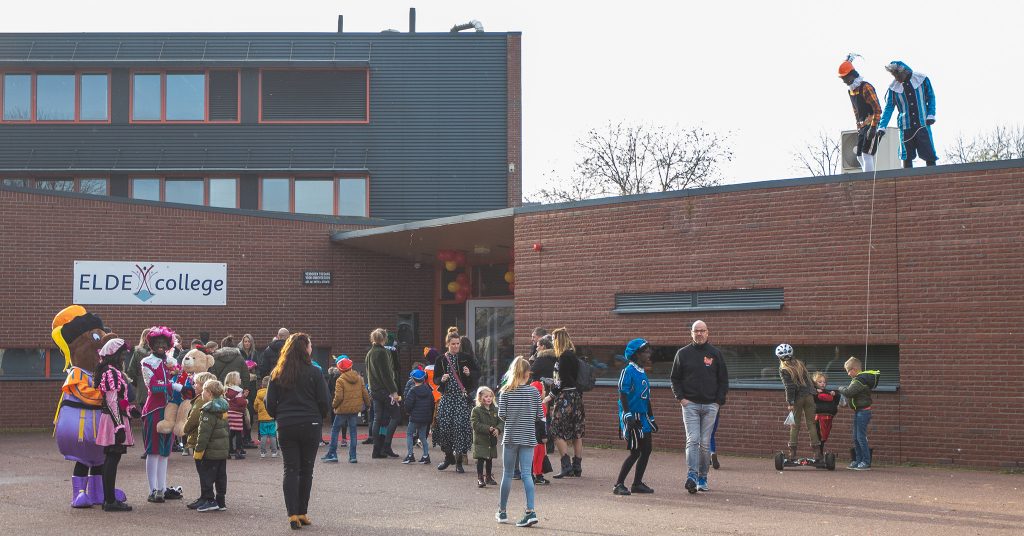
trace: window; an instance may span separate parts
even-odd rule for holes
[[[3,84],[3,121],[31,121],[31,102],[32,74],[5,74]]]
[[[367,123],[369,111],[369,71],[364,69],[308,69],[304,70],[264,70],[260,72],[260,122],[321,123]]]
[[[200,205],[204,205],[204,180],[200,178],[194,179],[175,179],[166,179],[165,186],[164,201],[168,202]]]
[[[36,73],[3,73],[3,108],[2,121],[47,122],[109,122],[109,73],[40,72]]]
[[[79,185],[79,192],[82,193],[98,195],[108,195],[108,184],[106,179],[79,179],[78,183]]]
[[[722,353],[728,369],[730,388],[783,389],[778,370],[779,361],[774,354],[775,345],[715,345]],[[843,366],[848,357],[855,356],[863,360],[864,345],[802,345],[795,348],[797,358],[805,362],[809,372],[822,371],[828,376],[828,387],[847,385],[850,379],[846,374]],[[617,381],[619,374],[626,364],[623,354],[625,342],[619,346],[599,346],[577,345],[577,353],[591,359],[599,379],[611,382]],[[876,369],[881,371],[879,391],[895,391],[899,382],[899,345],[869,345],[866,369]],[[671,366],[679,346],[653,346],[652,367],[648,372],[652,381],[670,382]]]
[[[240,74],[239,70],[216,70],[201,72],[137,72],[132,74],[132,88],[131,121],[136,122],[239,122],[239,94]]]
[[[2,184],[6,186],[29,187],[45,190],[69,192],[75,192],[99,195],[108,195],[108,182],[106,178],[41,178],[37,179],[23,178],[4,178]]]
[[[80,79],[79,114],[80,121],[105,121],[109,119],[109,76],[105,74],[81,74]]]
[[[238,208],[238,192],[237,179],[233,178],[209,178],[209,206],[228,208]]]
[[[349,216],[357,216],[366,217],[368,212],[367,201],[367,181],[363,178],[338,178],[338,215]]]
[[[58,179],[54,180],[48,179],[35,179],[35,188],[47,190],[71,192],[75,191],[75,183],[73,179]]]
[[[169,177],[159,178],[147,177],[131,178],[131,197],[136,199],[228,208],[238,208],[238,178]]]
[[[263,210],[309,214],[368,217],[368,179],[364,177],[319,178],[311,177],[266,177],[261,179],[260,208]]]
[[[12,349],[0,349],[0,380],[13,380],[59,378],[63,377],[64,358],[61,352],[55,349],[27,349],[16,348]]]
[[[472,295],[480,297],[509,296],[513,294],[509,287],[509,283],[504,279],[509,270],[509,264],[505,263],[496,264],[473,266],[471,283],[473,288]]]
[[[5,186],[24,187],[28,187],[28,179],[4,178],[1,183]]]
[[[331,215],[335,214],[334,201],[334,181],[330,179],[296,179],[294,187],[294,211],[298,213]]]
[[[36,82],[36,121],[75,121],[75,74],[38,74]]]
[[[131,182],[131,197],[135,199],[157,201],[161,201],[160,183],[160,179],[156,178],[134,178]]]

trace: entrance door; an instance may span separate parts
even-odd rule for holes
[[[480,385],[495,386],[514,358],[514,300],[468,300],[467,304],[468,336],[474,344],[477,359],[481,368],[481,376]]]

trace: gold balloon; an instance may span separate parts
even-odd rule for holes
[[[505,282],[510,284],[513,283],[514,279],[514,274],[512,271],[508,271],[504,274],[504,278]]]
[[[452,261],[450,260],[445,262],[445,267],[448,272],[452,272],[456,270],[458,266],[456,261]]]
[[[451,293],[455,294],[456,293],[460,290],[461,286],[458,282],[453,281],[447,284],[447,290]]]

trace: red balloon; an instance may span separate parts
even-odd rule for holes
[[[513,283],[509,283],[508,286],[510,292],[514,293],[515,289],[515,284]]]
[[[454,251],[453,254],[455,262],[461,266],[466,263],[466,256],[465,252],[461,251]]]
[[[460,285],[464,286],[468,285],[469,281],[469,278],[467,274],[463,272],[463,273],[458,274],[454,281],[458,282]]]

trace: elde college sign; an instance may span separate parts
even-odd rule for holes
[[[103,261],[74,261],[73,301],[77,304],[136,305],[181,305],[226,306],[227,282],[227,265],[223,263],[170,263]]]

